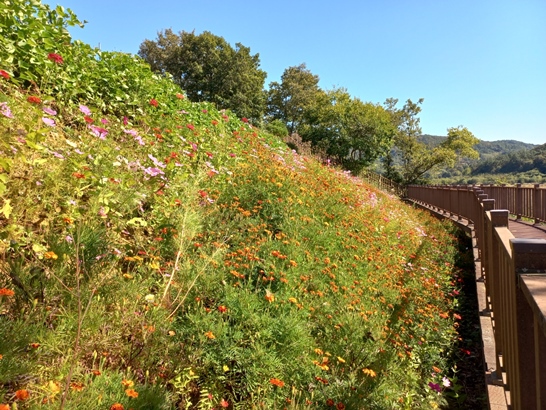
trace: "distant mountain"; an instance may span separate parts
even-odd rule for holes
[[[523,150],[529,150],[538,146],[535,144],[530,144],[514,140],[483,141],[481,140],[474,148],[480,153],[480,161],[492,155],[503,154],[509,154],[507,153]],[[438,136],[425,134],[420,137],[420,141],[431,147],[437,146],[448,137],[442,136]]]
[[[502,183],[529,182],[542,183],[546,178],[546,144],[542,145],[530,144],[514,140],[481,141],[474,147],[480,155],[480,159],[461,159],[454,167],[441,170],[433,175],[429,175],[430,183]],[[422,135],[420,141],[431,147],[439,145],[447,137],[430,135]]]

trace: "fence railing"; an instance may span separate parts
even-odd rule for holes
[[[365,179],[372,184],[385,191],[390,192],[398,196],[403,197],[406,195],[406,187],[391,180],[381,175],[371,171],[367,170],[363,170],[359,175],[361,178]]]
[[[510,397],[512,410],[546,409],[546,239],[516,239],[508,228],[509,214],[530,218],[537,222],[546,220],[546,190],[536,185],[529,188],[520,186],[512,187],[483,186],[477,187],[443,187],[409,186],[406,197],[418,203],[450,213],[452,218],[469,220],[473,225],[474,233],[493,322],[498,375],[504,375],[503,382]]]

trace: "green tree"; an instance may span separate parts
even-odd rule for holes
[[[432,148],[419,141],[419,136],[422,134],[418,115],[422,111],[420,106],[424,100],[420,98],[416,103],[408,99],[402,109],[396,109],[397,99],[388,99],[385,103],[385,108],[390,112],[393,122],[398,129],[394,140],[395,148],[395,154],[398,160],[393,160],[387,156],[384,160],[388,175],[406,185],[416,184],[423,181],[424,176],[429,172],[444,167],[452,167],[459,158],[478,158],[478,153],[473,147],[480,141],[465,127],[461,126],[449,128],[447,138],[438,145]]]
[[[290,134],[298,132],[304,118],[306,111],[313,107],[317,104],[317,100],[323,92],[318,86],[319,76],[312,74],[305,64],[300,65],[287,68],[281,77],[281,82],[270,82],[267,98],[267,115],[270,120],[279,119],[285,123]]]
[[[391,146],[396,130],[389,112],[381,106],[367,102],[363,102],[357,98],[352,98],[345,89],[335,89],[318,95],[315,105],[306,111],[304,121],[300,131],[302,138],[307,141],[311,141],[314,145],[345,168],[357,173],[363,168],[388,151]]]
[[[265,109],[265,94],[263,90],[266,74],[260,67],[259,53],[252,55],[249,48],[237,43],[234,48],[223,38],[206,31],[199,35],[182,31],[176,35],[172,30],[168,29],[159,33],[156,41],[146,40],[140,45],[138,54],[149,64],[154,71],[164,74],[168,73],[172,75],[175,82],[180,85],[192,101],[207,101],[215,103],[219,109],[229,109],[241,117],[247,117],[256,122],[262,119]]]

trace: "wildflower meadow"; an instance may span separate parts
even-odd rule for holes
[[[289,149],[279,138],[208,103],[194,103],[167,77],[157,76],[137,56],[101,51],[71,39],[65,28],[82,23],[67,9],[51,9],[38,1],[9,1],[0,5],[0,308],[0,409],[391,409],[438,408],[457,393],[452,357],[457,339],[459,270],[456,266],[457,238],[452,228],[412,208],[354,176]]]

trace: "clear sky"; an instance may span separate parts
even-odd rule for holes
[[[85,0],[46,0],[45,3],[72,9],[80,19],[88,21],[84,29],[71,29],[72,36],[103,50],[136,53],[144,39],[155,40],[158,32],[171,27],[174,31],[209,31],[224,38],[233,46],[238,42],[250,48],[252,54],[259,53],[262,70],[267,71],[266,87],[272,81],[278,81],[286,68],[304,63],[310,71],[320,77],[320,85],[324,90],[343,86],[352,96],[375,103],[382,103],[389,97],[399,98],[400,104],[406,100],[424,98],[423,110],[420,116],[423,134],[446,135],[447,128],[463,124],[481,140],[512,139],[535,144],[546,144],[546,0],[251,0]]]

